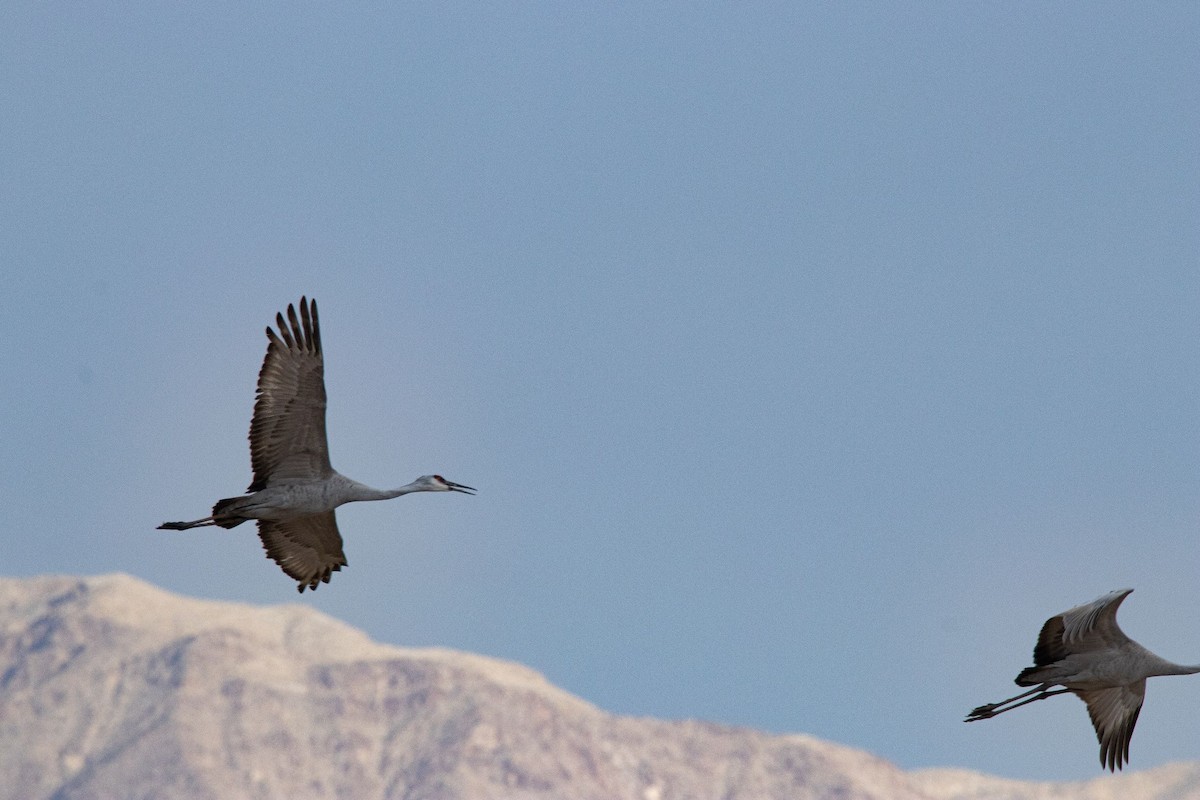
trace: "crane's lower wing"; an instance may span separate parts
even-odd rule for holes
[[[1145,679],[1132,685],[1112,687],[1098,690],[1075,692],[1086,704],[1100,744],[1100,759],[1102,766],[1112,771],[1120,769],[1128,762],[1130,742],[1144,699]]]
[[[343,541],[338,531],[334,511],[282,521],[258,520],[259,534],[268,557],[274,560],[286,574],[299,582],[298,591],[302,592],[307,588],[315,590],[321,582],[328,583],[332,574],[348,564],[343,549]]]

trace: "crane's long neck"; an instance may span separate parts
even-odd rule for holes
[[[1200,665],[1181,665],[1168,662],[1164,668],[1162,675],[1187,675],[1200,673]]]
[[[1150,652],[1150,661],[1153,675],[1187,675],[1200,673],[1200,665],[1185,665],[1173,663]]]
[[[346,502],[385,500],[390,499],[421,490],[415,482],[393,489],[380,490],[354,481],[349,481],[346,493]]]

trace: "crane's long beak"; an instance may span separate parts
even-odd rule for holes
[[[449,481],[444,481],[450,490],[473,495],[477,492],[474,488]]]

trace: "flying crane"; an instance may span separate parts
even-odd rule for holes
[[[316,588],[347,564],[334,510],[345,503],[389,499],[416,492],[459,492],[474,495],[474,488],[449,481],[439,475],[425,475],[397,489],[378,490],[353,480],[333,470],[329,457],[325,423],[326,397],[323,374],[323,359],[316,302],[301,298],[298,311],[289,303],[286,322],[282,314],[276,314],[277,333],[267,326],[268,349],[259,375],[255,405],[249,434],[253,479],[245,495],[217,500],[210,516],[193,521],[163,523],[158,529],[181,530],[213,525],[228,529],[254,519],[267,556],[275,561],[287,575],[298,581],[298,591]]]
[[[1020,686],[1034,686],[1030,690],[1003,701],[977,707],[965,718],[966,722],[983,720],[1030,703],[1068,692],[1074,693],[1085,702],[1100,744],[1100,763],[1113,772],[1128,762],[1131,737],[1143,703],[1147,677],[1200,673],[1200,665],[1179,665],[1163,659],[1127,637],[1117,625],[1116,614],[1121,602],[1134,590],[1124,589],[1111,592],[1095,600],[1052,617],[1044,623],[1034,650],[1034,666],[1022,670],[1014,681]]]

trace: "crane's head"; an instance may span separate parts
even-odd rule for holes
[[[420,477],[412,484],[417,491],[452,491],[470,494],[475,494],[476,490],[474,488],[449,481],[439,475],[426,475]]]

